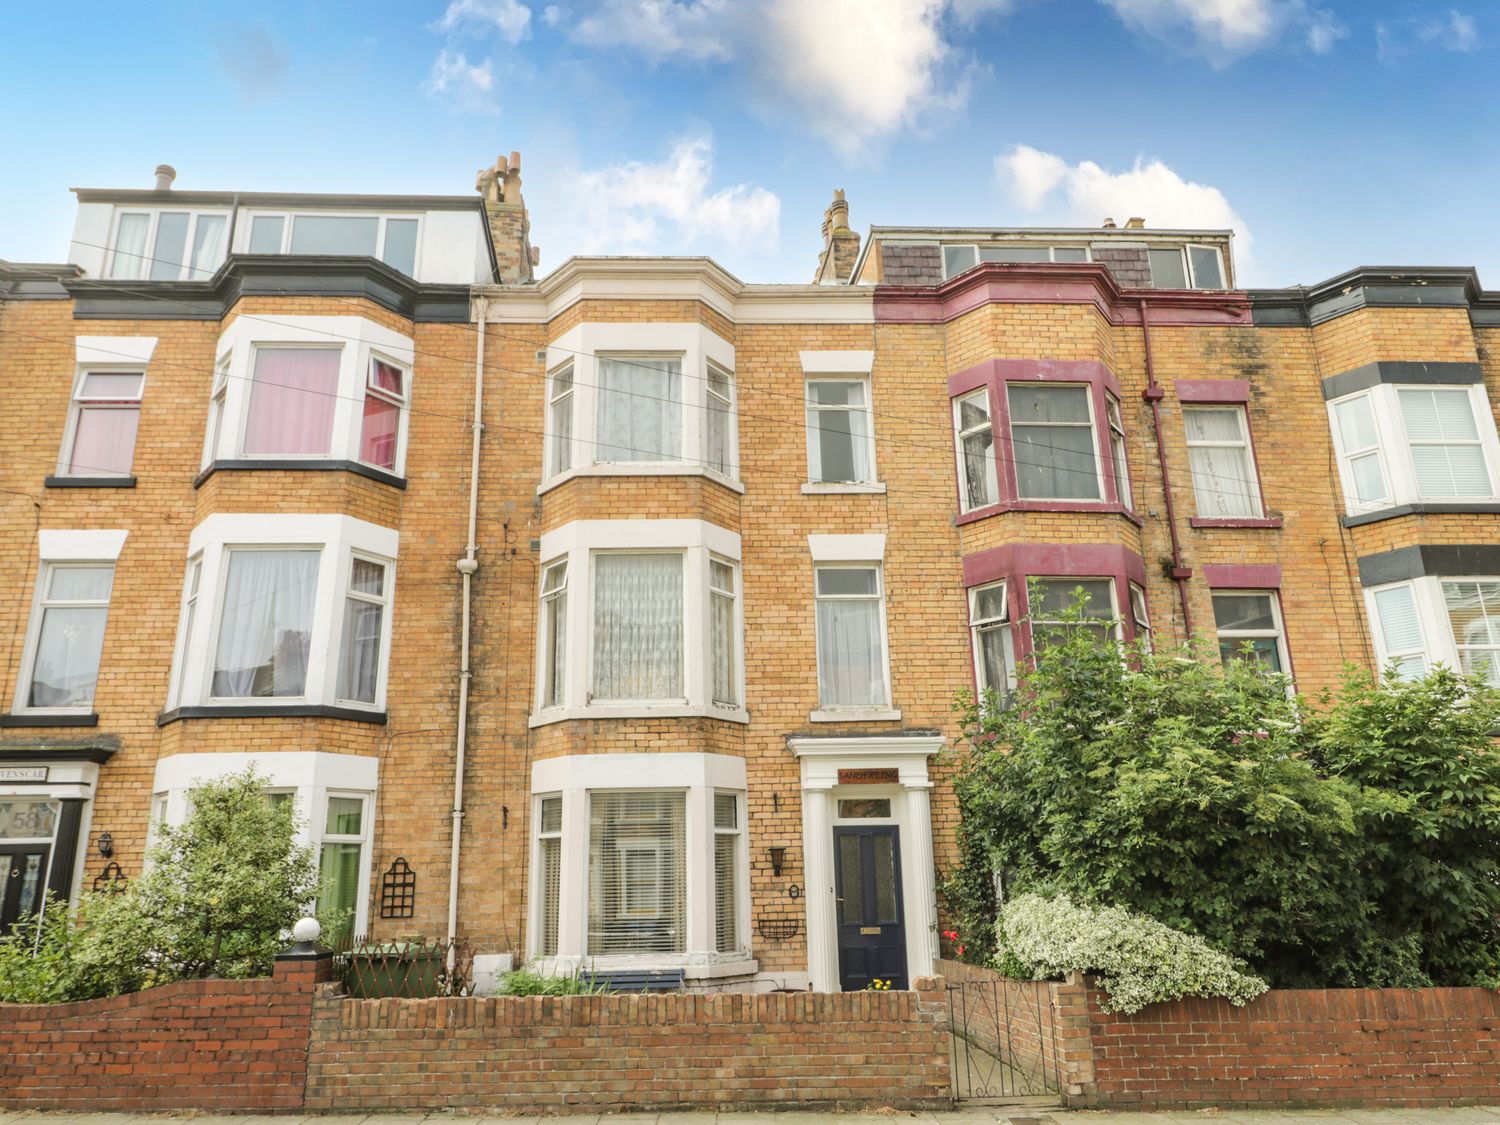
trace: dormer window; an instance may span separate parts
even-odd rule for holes
[[[1088,246],[1056,246],[1043,243],[1027,242],[1009,245],[944,245],[943,250],[944,280],[966,272],[981,263],[1078,263],[1090,261]]]
[[[1224,274],[1219,248],[1202,245],[1188,245],[1183,247],[1159,248],[1148,249],[1148,255],[1153,287],[1167,289],[1225,289]]]
[[[117,213],[115,231],[107,276],[112,279],[164,281],[207,280],[224,260],[228,213],[223,211],[203,212],[172,210],[168,211],[121,211]]]
[[[254,254],[329,255],[375,257],[408,276],[415,276],[419,221],[415,216],[364,214],[289,214],[257,213],[250,216],[248,252]]]

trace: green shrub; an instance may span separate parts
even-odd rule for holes
[[[68,904],[48,895],[43,912],[20,920],[7,935],[0,936],[0,1001],[15,1003],[53,1003],[84,998],[90,990],[82,980],[77,954],[81,934],[69,914]]]
[[[1064,897],[1050,898],[1026,894],[1006,904],[999,918],[999,942],[1005,966],[1027,966],[1029,977],[1049,977],[1074,972],[1093,973],[1107,994],[1101,1005],[1108,1011],[1131,1013],[1153,1003],[1189,997],[1221,997],[1241,1006],[1267,990],[1267,982],[1244,972],[1244,965],[1213,948],[1201,938],[1183,933],[1154,920],[1117,907],[1087,907]]]
[[[506,973],[502,979],[501,992],[506,995],[533,996],[593,995],[605,992],[607,987],[583,976],[581,970],[570,974],[544,975],[528,969],[518,969]]]

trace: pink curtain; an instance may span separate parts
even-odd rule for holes
[[[341,352],[336,349],[264,348],[257,350],[243,449],[244,455],[329,455],[330,449]]]
[[[131,470],[139,416],[139,408],[81,407],[78,413],[73,447],[67,471],[71,476],[128,476]]]
[[[400,413],[400,406],[373,394],[367,394],[364,405],[360,460],[388,470],[395,469],[397,437]]]

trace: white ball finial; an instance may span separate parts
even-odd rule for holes
[[[321,932],[321,926],[315,918],[305,917],[298,920],[293,927],[292,934],[294,940],[300,943],[308,944],[316,942]]]

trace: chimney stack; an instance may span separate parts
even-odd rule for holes
[[[1125,229],[1130,230],[1140,230],[1145,228],[1146,223],[1144,217],[1130,217],[1125,224]]]
[[[534,279],[533,268],[539,260],[539,254],[529,241],[529,217],[522,198],[521,157],[519,152],[513,150],[508,157],[500,155],[493,166],[477,173],[475,187],[482,197],[501,284],[526,284]]]
[[[160,192],[170,191],[177,174],[176,170],[168,164],[158,164],[155,169],[155,179],[154,190]]]
[[[821,228],[823,247],[814,279],[814,283],[848,283],[852,278],[853,269],[859,253],[860,239],[848,226],[848,206],[843,189],[836,189],[831,203],[825,211]]]

